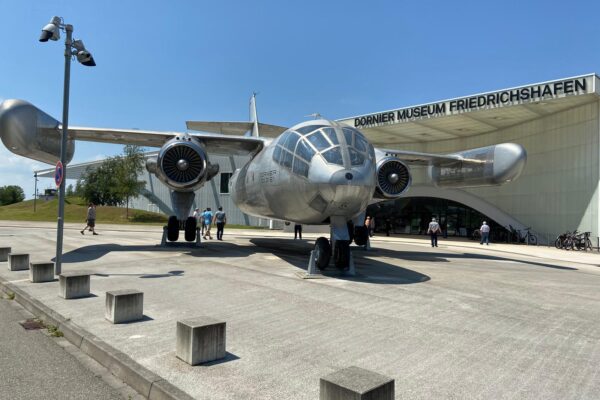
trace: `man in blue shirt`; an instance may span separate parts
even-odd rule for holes
[[[208,207],[204,213],[202,215],[203,220],[206,227],[203,237],[205,240],[207,235],[212,241],[212,237],[210,233],[211,226],[212,224],[213,214],[210,207]]]

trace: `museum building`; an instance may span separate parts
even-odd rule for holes
[[[599,78],[594,74],[580,76],[539,83],[346,118],[338,121],[360,129],[376,147],[432,153],[449,153],[506,142],[520,143],[527,150],[527,163],[519,179],[503,186],[456,189],[438,189],[430,183],[427,167],[411,167],[412,185],[402,198],[370,206],[368,213],[375,216],[377,229],[382,231],[385,219],[390,221],[394,233],[415,234],[423,233],[432,216],[439,218],[448,235],[470,236],[484,219],[491,223],[493,234],[502,241],[508,227],[520,230],[530,227],[542,243],[553,240],[558,234],[567,230],[590,231],[594,238],[599,236],[600,216],[598,190],[600,175],[600,97]],[[247,161],[248,157],[209,155],[211,162],[219,163],[220,173],[196,193],[196,208],[223,206],[228,214],[228,223],[247,225],[281,227],[283,222],[256,218],[242,213],[230,200],[228,182],[233,172]],[[155,177],[145,171],[140,178],[147,182],[142,196],[134,201],[134,208],[171,213],[169,190]],[[101,162],[72,165],[67,171],[69,179],[77,179],[84,170]],[[38,177],[53,177],[54,168],[37,172]]]

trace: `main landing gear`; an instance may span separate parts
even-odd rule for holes
[[[161,244],[164,245],[168,242],[177,242],[180,234],[180,230],[184,230],[184,238],[186,242],[196,242],[197,245],[200,244],[200,231],[197,225],[196,217],[189,217],[184,221],[179,221],[176,216],[170,216],[166,225],[163,229],[163,236]]]

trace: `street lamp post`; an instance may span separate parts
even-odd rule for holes
[[[59,188],[59,205],[57,223],[57,236],[55,266],[55,274],[60,275],[62,268],[62,260],[64,215],[65,191],[66,180],[67,160],[68,124],[69,99],[70,85],[70,74],[71,58],[75,55],[80,63],[87,66],[96,66],[95,62],[92,56],[80,40],[73,41],[72,36],[73,30],[73,26],[69,24],[64,24],[62,17],[53,17],[50,23],[43,27],[39,42],[46,42],[50,39],[55,41],[60,39],[60,29],[66,30],[65,51],[65,64],[64,77],[62,130],[60,154],[60,161],[62,165],[62,179]]]

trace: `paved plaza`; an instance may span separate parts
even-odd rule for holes
[[[352,364],[395,378],[397,399],[597,399],[600,392],[600,256],[535,247],[493,244],[487,248],[473,242],[440,241],[440,248],[431,249],[425,237],[374,238],[371,251],[354,250],[357,277],[338,276],[334,269],[322,279],[300,279],[316,236],[306,234],[307,240],[295,241],[288,234],[265,230],[225,230],[224,242],[208,241],[197,248],[180,245],[159,248],[161,227],[98,226],[99,236],[81,235],[79,226],[66,224],[63,271],[91,271],[91,297],[68,301],[58,296],[58,282],[31,284],[26,271],[9,272],[6,262],[0,263],[0,279],[8,281],[197,399],[317,399],[320,377]],[[207,315],[227,322],[227,357],[222,361],[191,367],[175,357],[175,321]],[[0,246],[11,246],[14,252],[30,252],[32,261],[49,261],[55,254],[55,224],[21,223],[4,221],[0,223]],[[114,326],[104,318],[105,292],[120,289],[137,289],[144,292],[144,321]]]

